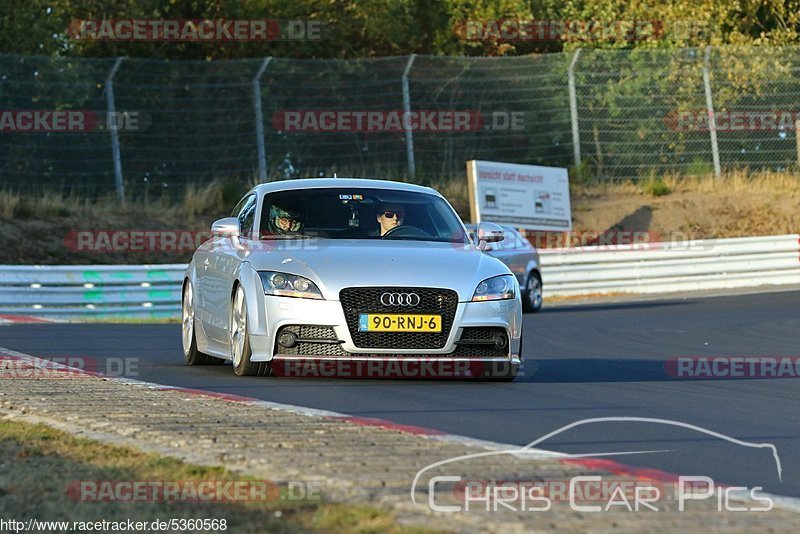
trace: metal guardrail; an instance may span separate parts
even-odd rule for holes
[[[617,293],[651,293],[747,287],[765,285],[800,284],[800,235],[791,235],[614,246],[540,250],[545,297]],[[0,266],[0,315],[29,315],[52,318],[175,318],[180,314],[180,284],[185,268],[183,264],[163,265],[95,266]]]
[[[0,266],[0,314],[15,315],[32,315],[51,318],[168,318],[180,316],[180,285],[186,264],[170,264],[165,265],[76,266]]]
[[[569,249],[540,250],[545,296],[571,296],[591,294],[626,293],[654,293],[750,287],[765,285],[800,284],[800,237],[797,233],[789,235],[656,243],[599,247],[581,247]]]

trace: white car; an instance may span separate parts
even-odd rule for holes
[[[522,337],[522,306],[518,281],[507,266],[472,244],[459,217],[444,197],[431,188],[399,182],[358,179],[303,179],[260,184],[248,192],[229,216],[212,224],[212,238],[199,246],[186,270],[182,295],[182,335],[184,355],[188,365],[220,363],[231,359],[236,375],[267,375],[290,362],[305,361],[319,365],[347,362],[422,364],[449,364],[455,377],[513,379],[521,363]],[[485,222],[477,230],[478,238],[488,243],[503,240],[502,228]]]

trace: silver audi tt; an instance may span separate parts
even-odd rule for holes
[[[231,360],[236,375],[333,376],[360,376],[388,378],[477,378],[514,379],[521,363],[522,309],[519,283],[507,266],[472,244],[461,221],[446,199],[429,187],[389,181],[357,179],[303,179],[260,184],[248,192],[229,216],[213,223],[212,237],[198,248],[184,275],[182,298],[182,337],[185,360],[190,365],[213,364]],[[503,240],[501,227],[483,222],[475,232],[483,244]]]

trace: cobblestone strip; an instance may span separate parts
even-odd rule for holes
[[[77,435],[165,455],[204,465],[221,465],[233,471],[279,482],[319,481],[326,499],[331,501],[369,503],[391,510],[399,522],[455,532],[515,532],[563,529],[598,532],[630,527],[640,531],[703,530],[795,532],[800,528],[800,514],[786,509],[746,513],[718,512],[716,499],[689,502],[685,512],[677,512],[677,502],[658,503],[659,512],[645,509],[633,513],[618,505],[603,513],[573,511],[567,502],[554,500],[549,511],[521,511],[521,502],[487,511],[482,503],[468,512],[448,513],[432,511],[428,504],[428,481],[432,475],[457,475],[468,481],[504,480],[533,481],[567,481],[576,475],[600,475],[608,481],[627,479],[619,471],[614,475],[550,457],[524,458],[507,455],[492,455],[469,459],[426,472],[417,488],[415,505],[411,500],[411,486],[417,471],[437,461],[488,451],[492,448],[479,442],[379,426],[379,422],[337,417],[322,412],[281,407],[239,397],[227,398],[87,375],[60,379],[56,373],[44,378],[21,378],[18,372],[0,364],[0,416],[14,420],[41,422]],[[436,505],[465,504],[456,484],[440,483],[435,496]],[[21,356],[0,348],[0,363]]]

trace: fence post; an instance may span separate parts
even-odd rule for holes
[[[122,62],[123,58],[118,57],[105,82],[105,89],[107,108],[107,123],[110,131],[113,162],[117,197],[120,203],[124,204],[125,198],[118,131],[118,126],[115,107],[115,102],[113,88],[113,79]]]
[[[407,158],[407,165],[409,177],[413,179],[415,176],[415,164],[413,140],[413,134],[411,129],[409,115],[411,110],[410,95],[408,76],[415,60],[417,54],[412,54],[410,57],[402,76],[403,109],[404,113],[403,124],[405,135]]]
[[[800,118],[795,123],[795,135],[796,139],[797,159],[797,164],[800,168]]]
[[[571,123],[574,154],[574,163],[576,170],[581,165],[580,140],[576,90],[574,69],[582,49],[577,49],[568,68],[568,79],[570,106]]]
[[[253,97],[255,117],[257,150],[259,171],[259,182],[265,182],[267,178],[267,171],[265,147],[264,135],[262,103],[261,88],[260,80],[269,63],[270,63],[273,57],[268,57],[262,63],[252,81]]]
[[[721,169],[718,144],[715,115],[710,80],[710,59],[711,47],[709,44],[705,50],[703,69],[703,77],[705,92],[707,111],[709,118],[709,123],[710,137],[712,148],[712,154],[715,178],[721,177]]]

